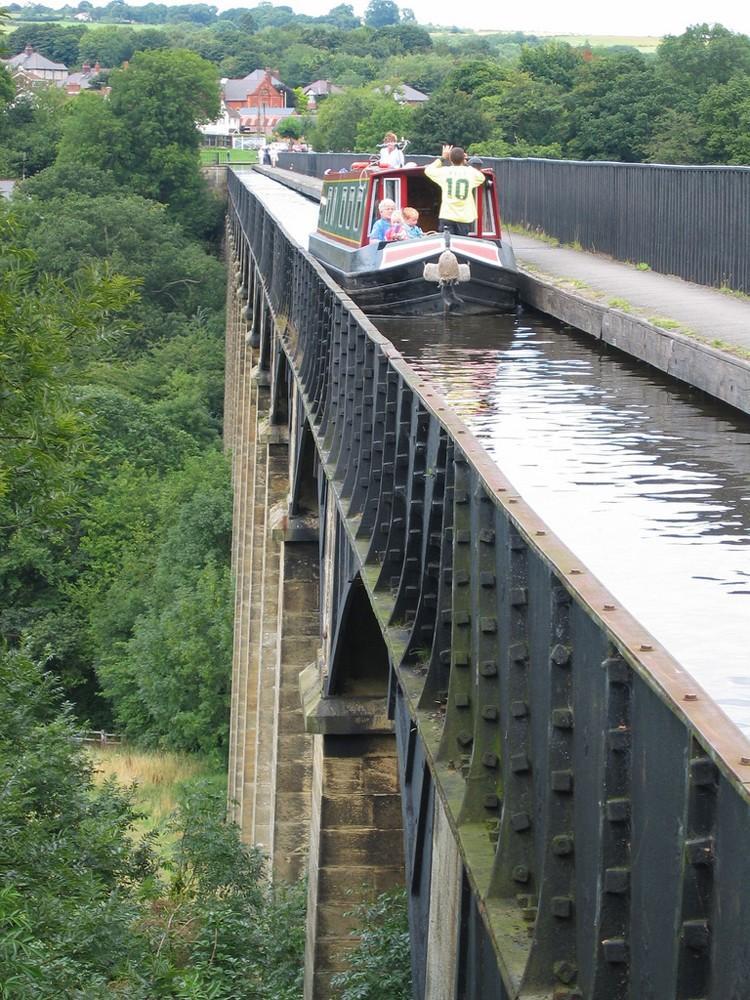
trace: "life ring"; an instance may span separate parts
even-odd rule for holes
[[[370,166],[369,161],[356,161],[351,164],[351,171],[361,170],[369,166]]]

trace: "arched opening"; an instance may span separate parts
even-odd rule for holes
[[[361,577],[357,575],[352,582],[340,617],[333,648],[327,695],[337,695],[367,697],[383,697],[387,695],[390,664],[388,651]]]

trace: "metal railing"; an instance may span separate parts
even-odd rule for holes
[[[541,159],[483,158],[496,171],[503,221],[537,230],[566,243],[580,244],[583,249],[605,253],[619,260],[648,264],[651,269],[702,284],[750,293],[750,166],[693,166],[545,160]],[[321,177],[327,167],[335,170],[348,165],[357,154],[282,154],[279,165]],[[430,157],[409,156],[417,162],[426,162]]]
[[[262,296],[273,322],[261,324],[260,359],[276,379],[274,358],[284,358],[337,508],[349,564],[357,566],[387,644],[393,671],[392,700],[402,771],[415,967],[424,967],[429,886],[431,795],[439,796],[460,849],[465,879],[457,996],[613,1000],[721,1000],[746,996],[750,951],[750,754],[746,740],[662,647],[631,617],[529,508],[444,400],[423,381],[308,254],[300,251],[252,193],[230,174],[230,224],[239,253],[240,283],[255,312]]]

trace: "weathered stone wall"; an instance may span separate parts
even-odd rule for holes
[[[246,842],[261,846],[270,858],[274,875],[291,881],[308,869],[309,903],[304,995],[311,1000],[329,998],[331,974],[342,968],[352,944],[350,911],[357,899],[403,882],[402,831],[395,739],[383,712],[373,714],[369,729],[349,734],[347,720],[348,703],[334,706],[336,734],[325,733],[329,718],[306,720],[300,694],[300,676],[305,670],[320,695],[330,652],[330,607],[326,604],[321,626],[319,525],[317,513],[290,516],[291,465],[301,443],[288,438],[297,421],[272,422],[271,372],[263,367],[258,342],[272,332],[273,317],[262,295],[252,292],[254,277],[246,246],[234,246],[230,237],[230,287],[227,300],[226,407],[225,442],[231,451],[234,500],[232,563],[236,584],[229,771],[229,808]],[[333,579],[333,567],[325,566],[325,579]],[[336,546],[328,545],[328,559],[332,559]]]

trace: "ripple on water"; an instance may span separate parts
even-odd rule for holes
[[[720,704],[733,721],[750,736],[750,574],[750,419],[564,327],[531,311],[520,317],[474,317],[443,323],[442,319],[374,320],[420,375],[440,390],[536,512]]]

